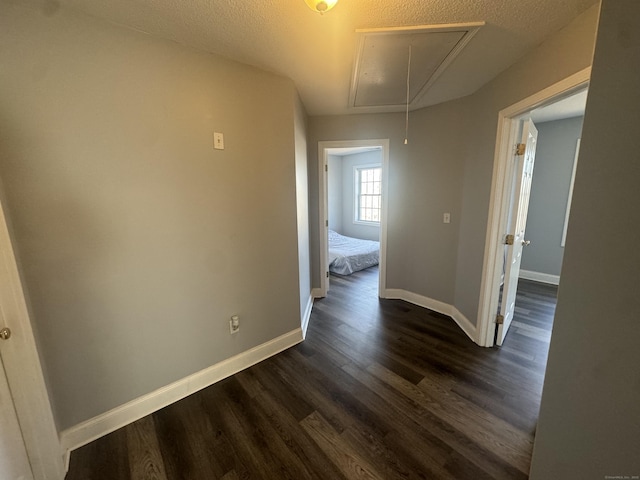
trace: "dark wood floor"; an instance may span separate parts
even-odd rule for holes
[[[475,346],[452,320],[406,302],[377,299],[377,268],[346,277],[332,277],[330,296],[315,303],[306,341],[301,344],[73,452],[67,480],[282,479],[525,479],[528,473],[555,301],[555,288],[527,282],[521,283],[516,317],[502,349],[488,349]]]

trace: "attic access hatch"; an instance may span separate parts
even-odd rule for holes
[[[484,22],[435,25],[355,30],[359,37],[349,102],[350,107],[406,107],[407,99],[407,80],[409,53],[409,46],[411,46],[410,88],[409,107],[414,106],[477,32]]]

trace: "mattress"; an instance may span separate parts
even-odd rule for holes
[[[329,245],[329,270],[333,273],[341,275],[349,275],[353,273],[379,264],[379,242],[377,241],[358,239],[341,235],[334,231],[330,230],[328,235]]]

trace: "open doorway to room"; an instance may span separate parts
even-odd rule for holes
[[[388,164],[388,140],[355,140],[334,142],[319,142],[320,241],[321,279],[321,296],[326,296],[332,282],[358,281],[357,285],[362,285],[362,295],[383,296],[385,287],[386,231],[386,183]]]
[[[479,326],[479,344],[485,346],[502,345],[504,341],[508,348],[517,345],[521,339],[539,342],[545,360],[550,338],[564,245],[564,238],[571,200],[572,186],[586,98],[586,91],[590,71],[587,69],[519,103],[500,112],[499,126],[481,296]],[[529,171],[526,166],[528,160],[529,143],[524,139],[532,118],[533,131],[538,131],[535,152],[535,163],[531,159]],[[510,327],[514,330],[510,340],[507,336]],[[519,153],[517,144],[522,145]]]
[[[516,286],[513,319],[507,337],[505,332],[496,332],[496,343],[510,349],[518,349],[521,341],[533,342],[541,347],[541,357],[545,358],[550,340],[564,251],[565,238],[570,209],[587,93],[586,89],[550,105],[533,110],[530,115],[538,130],[538,142],[526,219],[526,237]]]

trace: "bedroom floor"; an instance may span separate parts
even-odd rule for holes
[[[67,480],[210,479],[436,479],[526,479],[528,473],[555,300],[555,288],[527,282],[520,286],[517,315],[503,348],[487,349],[474,345],[451,319],[404,302],[377,299],[377,267],[346,277],[332,276],[329,296],[315,303],[305,342],[73,452]]]

